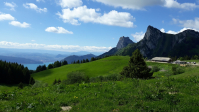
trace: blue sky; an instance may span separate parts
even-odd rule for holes
[[[105,52],[114,47],[115,47],[118,41],[121,36],[127,36],[135,42],[140,41],[143,37],[148,26],[151,25],[161,30],[162,32],[174,34],[189,29],[199,30],[199,0],[147,0],[149,1],[143,0],[0,0],[0,47],[3,48],[35,49],[42,49],[63,51],[70,52],[82,51],[95,52]]]

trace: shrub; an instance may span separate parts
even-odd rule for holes
[[[183,68],[180,66],[175,66],[177,65],[173,66],[172,67],[172,71],[173,75],[175,75],[180,74],[185,72]]]
[[[24,85],[21,81],[18,85],[18,88],[23,89]]]
[[[158,66],[152,66],[152,72],[158,72],[160,69]]]
[[[85,82],[89,82],[89,77],[82,73],[83,72],[76,71],[74,72],[68,73],[67,76],[67,81],[66,79],[67,84],[69,84],[80,83],[84,81]]]

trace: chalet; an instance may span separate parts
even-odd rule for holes
[[[173,60],[171,58],[167,57],[155,57],[151,59],[151,61],[156,62],[165,62],[169,63]]]

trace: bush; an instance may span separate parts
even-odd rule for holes
[[[175,75],[180,74],[185,72],[183,68],[180,66],[172,66],[172,71],[174,76]]]
[[[79,83],[83,82],[83,81],[87,83],[88,81],[89,83],[89,77],[82,73],[78,71],[73,72],[69,73],[67,75],[66,83],[69,84]]]
[[[152,66],[152,72],[158,72],[160,69],[158,66]]]
[[[18,88],[23,89],[24,85],[21,81],[18,85]]]

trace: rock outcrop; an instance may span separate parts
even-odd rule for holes
[[[134,43],[133,41],[128,38],[130,37],[123,37],[125,36],[121,37],[120,38],[116,48],[119,49],[121,49],[125,47],[129,44]]]

